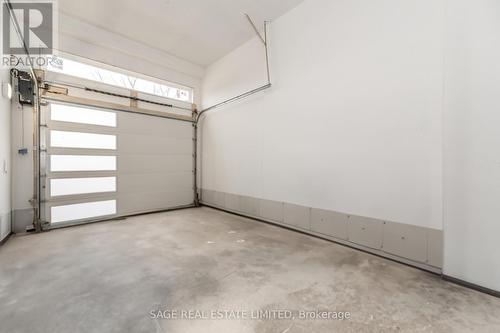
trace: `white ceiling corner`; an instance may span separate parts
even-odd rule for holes
[[[130,0],[87,0],[83,1],[67,0],[58,0],[58,9],[65,15],[60,15],[60,31],[65,34],[65,29],[70,30],[65,18],[72,17],[110,32],[140,43],[151,48],[157,49],[200,66],[206,67],[219,59],[254,36],[254,32],[243,14],[248,13],[258,27],[263,25],[264,20],[272,20],[280,16],[304,0],[148,0],[144,1]],[[88,41],[93,38],[96,44],[101,44],[99,35],[92,36],[84,29],[72,29],[71,34]]]

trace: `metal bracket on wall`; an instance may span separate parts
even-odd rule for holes
[[[267,42],[263,36],[260,33],[254,23],[249,15],[245,13],[246,14],[244,14],[253,28],[255,32],[265,46],[267,43]]]
[[[243,14],[245,15],[256,34],[264,45],[265,52],[266,66],[267,80],[267,84],[239,95],[216,104],[206,108],[199,112],[197,119],[197,123],[201,116],[201,115],[209,111],[238,100],[244,98],[271,87],[270,68],[269,62],[267,30],[268,22],[264,20],[264,36],[261,35],[256,26],[248,14]]]

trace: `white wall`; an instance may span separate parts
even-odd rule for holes
[[[11,228],[11,163],[10,126],[10,100],[0,95],[0,241],[10,234]],[[5,83],[10,82],[10,75],[8,69],[0,69],[0,82]]]
[[[27,226],[31,225],[33,220],[33,208],[30,202],[33,197],[33,109],[28,106],[22,107],[18,102],[14,95],[12,103],[11,120],[11,135],[12,169],[11,175],[12,187],[11,198],[12,196],[12,231],[15,233],[24,232]],[[18,149],[27,148],[28,153],[24,155],[18,154]]]
[[[203,82],[201,95],[203,108],[208,107],[224,100],[254,89],[267,83],[267,74],[265,62],[265,48],[261,41],[257,37],[252,39],[237,49],[227,56],[213,64],[206,69],[205,76]]]
[[[445,249],[444,274],[489,288],[500,291],[500,202],[500,53],[500,2],[493,0],[456,0],[448,2],[448,40],[447,57],[445,130],[444,207]]]
[[[270,50],[273,86],[269,91],[226,107],[207,115],[202,127],[202,188],[281,201],[442,230],[442,141],[444,0],[387,0],[373,1],[307,0],[296,8],[273,22],[270,28]],[[252,40],[208,68],[203,84],[203,105],[207,106],[265,83],[263,48],[257,40]]]

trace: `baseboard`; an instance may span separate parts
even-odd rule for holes
[[[395,261],[414,267],[438,274],[442,273],[442,231],[433,229],[420,227],[343,213],[250,197],[210,190],[202,190],[201,204],[210,207],[304,233]]]
[[[461,286],[481,292],[495,297],[500,298],[500,291],[498,291],[484,287],[475,284],[462,280],[446,275],[443,274],[442,276],[444,280]]]

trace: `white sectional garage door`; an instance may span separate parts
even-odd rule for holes
[[[42,188],[44,198],[41,214],[52,227],[175,208],[192,205],[194,200],[193,187],[193,128],[190,122],[128,112],[116,111],[56,102],[50,102],[42,108],[43,118],[46,126],[43,132],[42,148],[46,150],[41,159],[41,167],[43,171]]]

